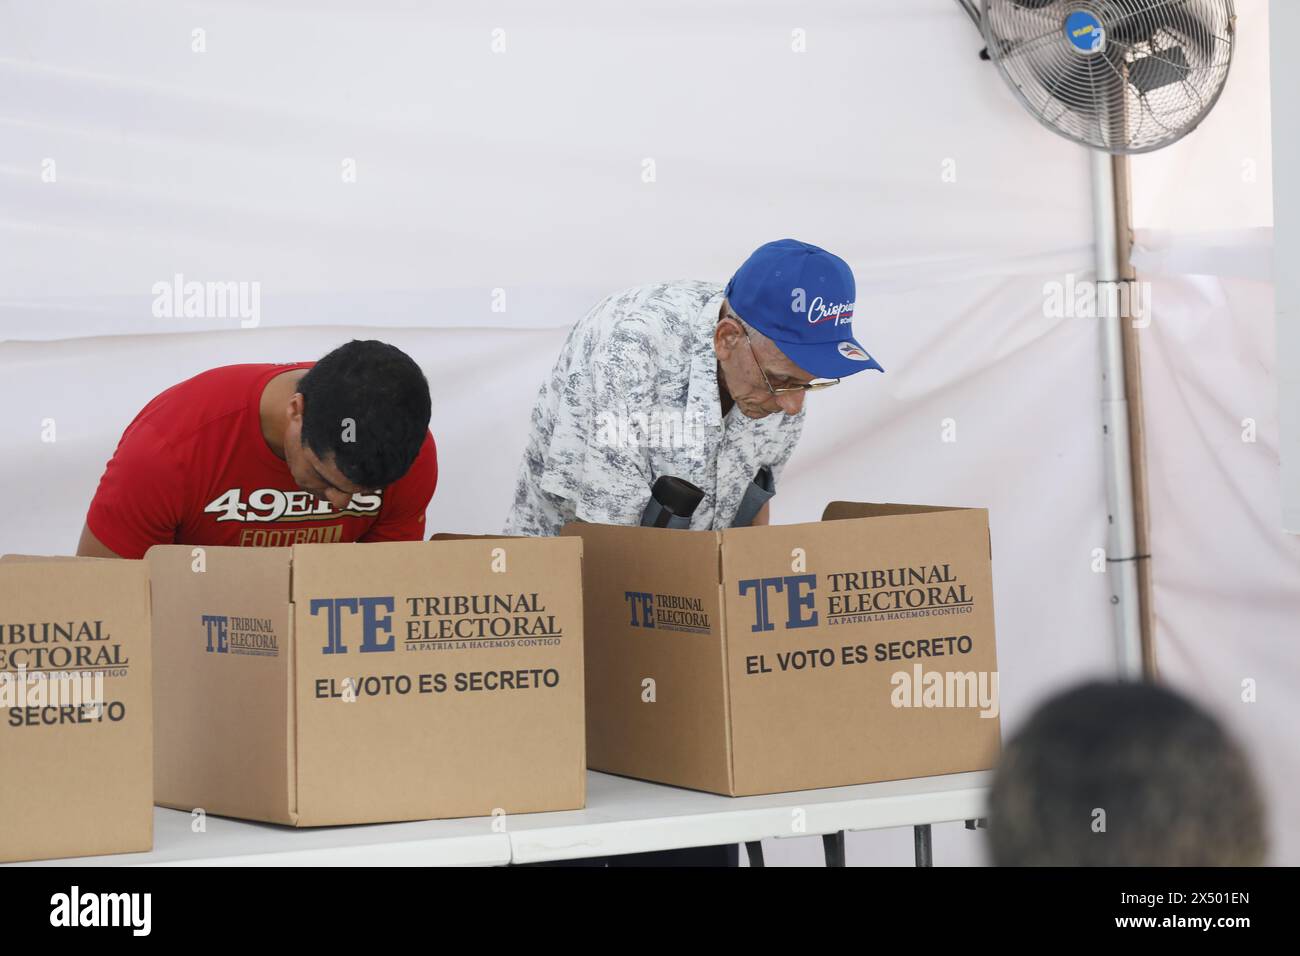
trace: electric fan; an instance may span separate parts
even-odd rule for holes
[[[1097,284],[1101,287],[1116,287],[1121,280],[1113,155],[1149,152],[1175,142],[1196,127],[1214,106],[1223,89],[1231,65],[1236,21],[1232,0],[979,0],[957,0],[983,33],[987,46],[982,56],[993,61],[1016,96],[1040,122],[1058,134],[1090,148]],[[1137,535],[1135,520],[1125,344],[1118,310],[1106,308],[1098,315],[1102,353],[1102,412],[1108,512],[1107,543],[1108,580],[1116,623],[1117,660],[1121,676],[1137,678],[1144,673]]]
[[[984,0],[978,13],[972,0],[957,0],[983,30],[987,53],[1019,99],[1040,122],[1064,137],[1113,154],[1142,153],[1168,145],[1194,129],[1215,104],[1223,88],[1232,58],[1235,17],[1232,0]]]

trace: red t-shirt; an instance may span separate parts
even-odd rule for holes
[[[429,433],[408,473],[375,495],[354,495],[347,509],[339,513],[297,487],[286,462],[274,454],[262,435],[259,410],[262,391],[274,376],[315,364],[305,363],[231,365],[210,370],[167,389],[147,404],[126,429],[102,477],[86,518],[90,531],[120,557],[139,558],[155,543],[246,546],[283,546],[307,542],[422,540],[426,511],[437,482],[436,448]]]

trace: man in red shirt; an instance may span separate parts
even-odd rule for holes
[[[153,399],[126,428],[91,503],[77,552],[79,556],[141,558],[153,544],[283,546],[307,542],[423,540],[425,512],[437,482],[436,449],[428,427],[432,410],[427,380],[415,362],[398,348],[378,341],[353,340],[314,363],[234,365],[213,369],[173,386]]]

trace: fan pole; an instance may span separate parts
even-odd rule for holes
[[[1137,541],[1134,511],[1133,475],[1122,324],[1124,310],[1111,307],[1119,300],[1120,273],[1116,219],[1116,188],[1111,154],[1098,150],[1090,150],[1096,271],[1098,319],[1101,324],[1102,366],[1102,417],[1108,511],[1106,572],[1114,614],[1117,668],[1121,679],[1142,679],[1143,665]]]

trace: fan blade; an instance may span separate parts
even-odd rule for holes
[[[1078,119],[1081,134],[1103,147],[1125,141],[1124,127],[1126,114],[1125,88],[1117,71],[1122,62],[1122,55],[1114,48],[1087,58],[1072,59],[1064,69],[1057,63],[1050,71],[1035,65],[1033,72],[1041,87]]]
[[[1129,7],[1122,7],[1113,11],[1114,18],[1106,26],[1107,35],[1112,38],[1130,46],[1149,42],[1162,26],[1166,18],[1158,15],[1170,11],[1175,7],[1185,7],[1185,0],[1173,0],[1173,7],[1167,4],[1163,7],[1148,8],[1149,4],[1145,5],[1140,9]]]
[[[1186,55],[1181,46],[1160,50],[1158,56],[1143,56],[1130,63],[1128,70],[1128,80],[1143,96],[1154,90],[1180,82],[1188,77],[1190,69]]]
[[[1130,47],[1142,44],[1151,44],[1159,33],[1163,31],[1177,38],[1185,47],[1191,45],[1206,64],[1212,61],[1216,38],[1210,26],[1190,8],[1186,0],[1171,0],[1161,6],[1122,10],[1115,21],[1106,28],[1108,36]]]
[[[1050,71],[1035,65],[1032,72],[1045,91],[1072,111],[1090,118],[1095,117],[1099,109],[1123,109],[1123,90],[1118,84],[1120,55],[1108,50],[1093,56],[1066,61],[1063,69],[1058,63]]]

